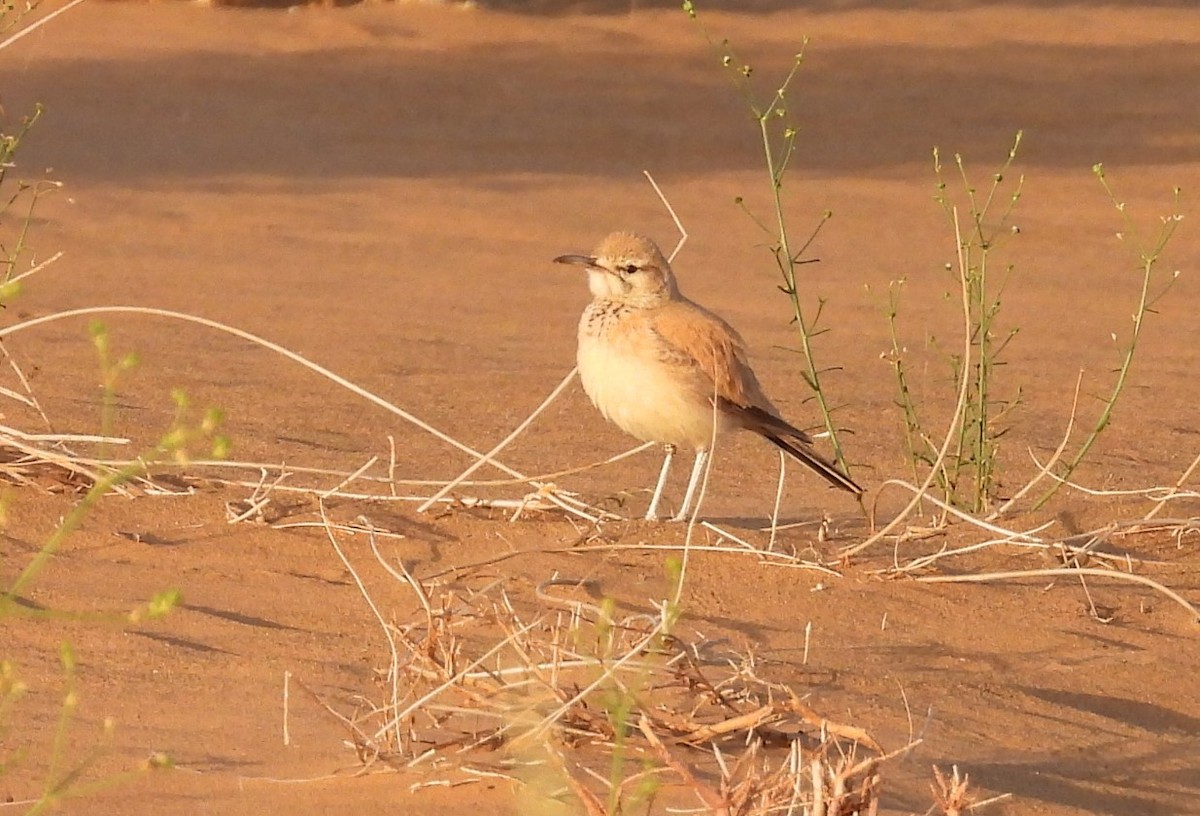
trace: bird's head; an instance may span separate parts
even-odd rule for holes
[[[591,255],[570,254],[557,257],[554,262],[583,266],[588,273],[588,286],[594,298],[609,300],[639,308],[652,308],[679,296],[670,265],[655,243],[644,236],[627,232],[615,232],[606,237]]]

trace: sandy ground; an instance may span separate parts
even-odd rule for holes
[[[732,202],[769,207],[754,123],[692,23],[673,8],[525,5],[494,9],[391,5],[277,11],[89,2],[0,53],[5,131],[38,101],[47,107],[14,173],[65,184],[39,207],[31,241],[39,256],[65,255],[31,280],[4,323],[92,305],[150,306],[202,315],[280,343],[478,448],[490,448],[570,371],[584,282],[548,259],[589,248],[610,229],[635,228],[673,245],[674,225],[641,174],[652,171],[691,234],[675,265],[685,291],[744,330],[762,378],[785,414],[812,425],[787,316],[760,233]],[[1125,227],[1090,171],[1102,161],[1136,225],[1153,236],[1178,184],[1190,219],[1200,178],[1200,26],[1190,3],[862,3],[764,4],[703,15],[712,34],[729,38],[769,89],[806,35],[813,39],[791,100],[802,127],[786,199],[798,233],[830,209],[803,294],[825,298],[829,332],[818,340],[859,478],[872,488],[908,473],[881,306],[890,280],[907,279],[900,321],[932,426],[944,421],[950,399],[944,353],[959,337],[945,264],[954,258],[953,234],[934,199],[931,147],[962,154],[981,180],[1005,155],[1018,128],[1026,135],[1015,170],[1026,175],[1002,321],[1021,330],[1005,357],[1008,394],[1024,389],[1003,453],[1005,489],[1021,485],[1064,432],[1077,373],[1085,371],[1080,420],[1094,420],[1139,290],[1136,260],[1114,235]],[[110,716],[117,730],[96,778],[164,750],[179,766],[62,806],[69,814],[518,813],[512,782],[495,780],[410,794],[414,773],[357,776],[341,727],[309,699],[292,697],[283,745],[282,678],[289,671],[342,710],[377,695],[387,644],[321,529],[226,523],[225,502],[245,500],[251,489],[203,485],[189,497],[104,500],[28,593],[27,604],[82,613],[126,608],[169,586],[181,590],[185,605],[159,624],[4,620],[2,653],[32,686],[0,736],[4,750],[26,750],[24,763],[0,778],[0,802],[36,797],[62,692],[56,644],[69,639],[79,655],[79,714],[69,752],[81,757]],[[961,766],[984,793],[1014,795],[990,812],[1045,814],[1200,814],[1200,630],[1180,608],[1144,587],[1095,581],[1088,589],[1112,622],[1096,621],[1074,582],[932,585],[872,576],[893,562],[988,537],[962,526],[944,538],[883,545],[841,568],[841,577],[762,565],[748,555],[696,556],[684,590],[684,623],[711,640],[750,650],[830,717],[864,726],[891,748],[918,734],[925,742],[885,774],[886,812],[924,812],[929,765]],[[396,444],[398,477],[447,480],[471,459],[305,368],[229,335],[163,318],[106,315],[114,346],[143,360],[121,383],[114,431],[145,445],[171,420],[170,387],[184,387],[195,404],[222,406],[238,460],[353,470]],[[384,549],[424,576],[514,551],[519,555],[459,577],[526,589],[556,574],[588,577],[625,609],[646,609],[667,591],[660,554],[626,550],[548,553],[580,541],[580,528],[557,513],[533,514],[512,525],[497,511],[418,516],[410,504],[345,502],[335,510],[405,534]],[[1171,485],[1200,451],[1196,407],[1200,239],[1187,219],[1162,264],[1183,273],[1150,321],[1115,421],[1077,479],[1098,490]],[[6,339],[57,431],[96,432],[100,426],[98,375],[83,316],[44,324]],[[504,456],[512,467],[542,473],[598,460],[629,447],[573,387]],[[776,460],[764,444],[738,437],[719,449],[704,514],[759,544],[774,501]],[[867,532],[855,503],[793,472],[781,506],[786,521],[832,520],[833,540],[818,542],[812,524],[782,534],[781,546],[831,555]],[[69,508],[68,496],[10,489],[1,576],[8,583]],[[1058,536],[1145,514],[1153,502],[1070,491],[1015,526],[1056,520]],[[1139,569],[1200,601],[1200,550],[1195,537],[1142,536],[1111,545],[1157,562]],[[612,496],[636,516],[659,465],[655,454],[560,480],[595,502]],[[404,620],[417,606],[356,540],[346,543],[385,614]],[[1052,567],[1055,559],[1004,546],[942,567],[949,572]],[[632,522],[606,525],[606,542],[680,544],[683,529]],[[277,496],[269,521],[313,521],[312,501]],[[880,515],[900,509],[905,495],[892,488],[879,496]],[[36,419],[12,407],[3,422],[38,431]],[[1196,500],[1176,500],[1163,515],[1200,515]]]

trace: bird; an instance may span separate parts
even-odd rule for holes
[[[672,521],[686,520],[715,439],[727,430],[744,429],[756,433],[839,488],[861,497],[864,490],[830,461],[814,450],[811,437],[782,418],[765,394],[748,361],[745,341],[727,321],[683,296],[669,262],[654,241],[638,233],[621,231],[606,236],[592,254],[565,254],[552,259],[556,263],[584,267],[592,299],[579,321],[577,363],[584,391],[602,416],[635,438],[664,445],[665,458],[645,519],[659,521],[658,509],[672,458],[678,448],[690,448],[697,452],[682,504]]]

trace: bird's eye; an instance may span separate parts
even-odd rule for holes
[[[638,266],[634,264],[630,263],[622,267],[622,271],[628,274],[633,274],[640,271]]]

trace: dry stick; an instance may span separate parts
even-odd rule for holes
[[[188,459],[188,465],[192,468],[209,468],[220,469],[285,471],[292,475],[302,475],[346,477],[353,472],[339,469],[288,465],[286,462],[255,462],[231,460]],[[86,464],[117,468],[132,464],[131,460],[97,459],[80,458]],[[435,486],[443,483],[439,480],[397,480],[396,484],[412,486]],[[360,481],[387,483],[389,478],[381,476],[362,475],[358,477]],[[521,484],[522,480],[503,480],[507,484]],[[321,488],[314,487],[309,489],[315,494],[320,492]],[[470,484],[491,484],[488,482],[474,482]],[[157,463],[163,466],[171,464],[170,462]],[[129,440],[119,440],[123,445]],[[214,481],[223,481],[215,477]]]
[[[331,529],[335,529],[339,533],[346,533],[350,535],[373,532],[381,538],[386,539],[408,539],[408,536],[401,533],[392,533],[388,531],[372,527],[356,527],[351,524],[332,524]],[[285,530],[303,527],[319,527],[325,530],[325,524],[318,521],[296,521],[285,524],[271,524],[271,530]]]
[[[230,525],[235,525],[245,521],[256,515],[260,514],[269,502],[269,496],[259,494],[265,483],[266,474],[264,470],[263,478],[246,501],[247,507],[243,512],[233,515],[232,503],[226,505],[230,514],[227,520]]]
[[[20,394],[6,387],[0,387],[0,395],[4,396],[32,408],[34,407],[34,403],[28,396]],[[3,348],[1,344],[0,348]]]
[[[534,728],[518,737],[514,741],[527,738],[540,738],[546,731],[575,705],[585,698],[606,681],[616,676],[617,670],[629,663],[645,649],[662,632],[665,621],[660,618],[655,626],[623,656],[614,662],[605,666],[604,671],[592,682],[577,692],[539,722]]]
[[[544,500],[556,506],[570,514],[576,515],[594,525],[598,524],[603,519],[622,519],[619,515],[596,508],[571,496],[560,495],[556,487],[552,485],[541,485],[532,493],[528,494],[517,503],[515,513],[509,518],[510,523],[515,523],[528,508],[539,500]],[[596,511],[596,515],[586,512],[583,508],[587,508]]]
[[[519,500],[486,500],[475,497],[441,498],[439,502],[467,507],[485,507],[501,509],[516,509],[518,514],[535,500],[541,498],[594,524],[598,519],[581,509],[596,510],[600,515],[615,518],[620,517],[605,512],[556,489],[551,485],[544,485],[535,492]],[[331,489],[297,486],[281,486],[277,483],[272,487],[282,490],[327,498],[334,497],[356,500],[422,502],[426,501],[426,496],[398,495],[394,485],[441,486],[444,482],[437,480],[401,480],[365,475],[364,467],[348,475],[343,485],[355,480],[389,483],[390,495],[370,493],[351,493],[336,487]],[[536,483],[542,481],[541,476],[521,479],[469,482],[473,485],[501,484],[506,485]],[[572,469],[579,471],[613,462],[644,449],[644,445],[603,461]],[[206,467],[232,466],[242,468],[259,466],[248,463],[231,463],[216,461],[190,462],[190,464]],[[303,472],[346,476],[345,472],[318,468],[288,468],[288,472]],[[233,486],[250,486],[244,481],[210,477],[221,484]],[[282,465],[264,465],[260,467],[284,469]]]
[[[904,746],[882,755],[865,759],[848,769],[842,771],[839,775],[843,780],[857,775],[864,774],[883,763],[899,757],[912,751],[923,743],[923,739],[917,739]]]
[[[957,402],[943,443],[925,481],[906,507],[883,528],[859,544],[844,549],[840,552],[841,558],[849,558],[871,547],[903,522],[920,503],[933,483],[954,439],[954,431],[963,420],[970,378],[963,375]],[[957,208],[952,209],[960,274],[964,328],[964,354],[962,360],[962,370],[966,372],[971,356],[971,347],[973,334],[970,318],[970,298],[966,273],[966,265]]]
[[[284,676],[282,700],[283,706],[283,722],[282,726],[283,736],[283,744],[289,747],[291,743],[289,728],[289,688],[291,676],[291,671],[284,670]]]
[[[459,475],[447,483],[416,509],[418,513],[423,513],[458,486],[479,468],[493,461],[493,457],[506,447],[528,428],[531,423],[572,383],[579,370],[576,365],[538,406],[515,428],[500,442],[485,454],[481,455],[477,460]]]
[[[432,779],[410,784],[408,788],[409,793],[414,793],[422,789],[438,787],[445,788],[454,788],[471,784],[476,784],[482,780],[475,779],[462,779],[458,780],[442,779]]]
[[[22,396],[6,388],[2,390],[4,394],[33,408],[39,415],[48,430],[52,430],[52,424],[39,403],[26,376],[21,368],[4,344],[0,342],[0,348],[12,369],[26,393],[26,396]],[[60,259],[64,254],[60,251],[44,261],[21,273],[8,279],[7,283],[15,283],[41,271]],[[36,25],[43,24],[54,15],[49,16]],[[59,9],[55,14],[67,9]],[[12,42],[15,37],[5,43]],[[33,26],[30,30],[38,26]]]
[[[663,762],[678,774],[683,781],[694,790],[712,816],[730,816],[731,813],[727,801],[711,788],[696,778],[689,768],[671,754],[651,727],[649,718],[643,715],[639,718],[639,729]]]
[[[1047,529],[1057,523],[1053,521],[1046,522],[1027,532],[1013,531],[973,516],[931,496],[925,496],[924,498],[947,513],[973,525],[1013,540],[1024,539],[1027,543],[1040,544],[1045,542],[1031,534]],[[925,486],[919,488],[902,480],[894,479],[884,482],[881,488],[890,485],[896,485],[907,489],[919,497]]]
[[[731,732],[745,730],[750,732],[764,725],[770,725],[781,719],[779,708],[775,703],[767,703],[754,710],[708,725],[694,724],[694,730],[682,736],[683,741],[692,745],[711,741],[723,735]]]
[[[865,729],[828,720],[802,701],[789,687],[787,690],[789,699],[776,705],[782,706],[801,717],[824,732],[862,744],[882,754],[884,749],[870,735]]]
[[[1081,575],[1116,579],[1141,584],[1149,587],[1161,593],[1181,606],[1191,614],[1194,622],[1200,623],[1200,610],[1176,592],[1154,580],[1137,574],[1096,568],[1071,567],[1065,568],[1008,571],[965,575],[943,576],[923,576],[915,579],[920,582],[933,583],[983,583],[1011,579]]]
[[[641,452],[657,443],[647,442],[618,454],[585,465],[519,478],[472,480],[463,482],[465,486],[480,487],[499,487],[544,482],[611,464]],[[337,469],[288,465],[284,463],[269,463],[220,460],[190,459],[188,463],[193,468],[272,470],[286,470],[293,474],[324,476],[346,476],[350,472]],[[401,479],[363,474],[357,477],[359,481],[419,487],[436,487],[445,484],[444,480],[426,479]],[[129,460],[93,459],[81,457],[77,461],[91,466],[122,467],[137,463]],[[79,436],[78,441],[118,444],[129,444],[129,440],[116,438]],[[393,494],[391,498],[423,501],[425,497],[400,497]],[[303,490],[310,490],[315,494],[320,492],[320,488],[295,488]],[[72,441],[75,436],[64,436],[65,441]]]
[[[285,785],[296,784],[307,784],[342,779],[346,776],[336,772],[311,777],[297,778],[284,778],[260,776],[251,776],[237,775],[233,778],[240,784],[247,782],[259,782]],[[174,765],[174,769],[199,774],[204,772],[182,766]]]
[[[1090,496],[1101,497],[1117,497],[1142,496],[1163,504],[1169,501],[1180,498],[1197,498],[1200,494],[1193,491],[1180,491],[1179,489],[1200,461],[1200,455],[1185,472],[1174,488],[1159,486],[1144,488],[1116,490],[1105,490],[1090,488],[1053,473],[1049,473],[1050,477],[1062,484]],[[1036,465],[1041,466],[1036,457],[1031,455]],[[1163,495],[1161,499],[1154,499],[1159,495]]]
[[[398,416],[457,449],[479,459],[482,454],[406,411],[295,352],[271,341],[243,330],[209,319],[186,313],[150,307],[124,306],[98,306],[61,311],[8,326],[0,328],[0,340],[17,332],[40,325],[68,318],[98,314],[137,314],[170,318],[193,323],[228,333],[273,351],[301,365],[382,408]],[[494,467],[517,479],[526,480],[524,475],[498,461],[491,461]]]
[[[529,504],[528,499],[498,499],[492,500],[466,497],[457,500],[443,499],[447,503],[456,503],[468,508],[480,507],[485,508],[510,509],[520,508]],[[344,491],[336,491],[328,494],[328,498],[337,498],[378,502],[417,502],[425,500],[425,496],[407,496],[403,495],[394,497],[373,493],[363,493]],[[282,492],[296,493],[316,497],[329,491],[321,488],[274,484],[270,489]],[[211,480],[228,486],[255,487],[258,482],[212,478]]]
[[[372,456],[369,460],[333,487],[319,494],[319,499],[322,500],[329,498],[339,492],[345,487],[360,477],[378,461],[378,457]]]
[[[894,571],[907,572],[927,566],[942,558],[967,553],[998,544],[1010,544],[1023,547],[1035,547],[1045,549],[1057,548],[1073,558],[1083,556],[1129,566],[1133,563],[1162,564],[1167,562],[1142,558],[1133,558],[1129,553],[1113,554],[1092,549],[1094,544],[1113,535],[1126,535],[1176,529],[1195,524],[1195,519],[1162,519],[1156,524],[1147,524],[1142,518],[1128,521],[1117,522],[1060,540],[1045,541],[1035,540],[1022,541],[1012,536],[978,543],[917,558],[903,567],[895,566]],[[1069,541],[1087,539],[1088,543],[1081,546],[1070,545]],[[1028,535],[1046,528],[1047,523],[1024,533]]]
[[[684,544],[671,545],[641,544],[606,544],[592,546],[588,545],[572,547],[533,549],[508,552],[470,564],[453,566],[425,576],[421,580],[432,581],[450,574],[468,572],[519,557],[553,554],[577,554],[593,552],[614,553],[620,551],[655,551],[682,552],[685,548]],[[756,556],[761,560],[776,566],[810,569],[841,578],[841,573],[820,564],[802,561],[793,556],[748,548],[701,545],[691,544],[690,549],[694,552],[708,552]]]
[[[444,681],[421,697],[411,703],[402,711],[396,714],[386,723],[377,730],[376,738],[392,728],[397,727],[403,720],[435,698],[447,689],[461,682],[472,671],[521,636],[541,625],[541,619],[536,619],[528,624],[524,625],[495,644],[482,655],[463,669]]]
[[[885,570],[874,570],[871,574],[901,574],[908,573],[923,569],[942,559],[974,552],[998,545],[1009,544],[1020,546],[1040,546],[1047,549],[1051,547],[1049,543],[1037,545],[1030,542],[1020,542],[1013,538],[999,538],[951,549],[943,549],[931,554],[918,557],[902,566],[897,563]]]
[[[32,434],[24,432],[6,425],[0,425],[0,434],[14,437],[33,442],[73,442],[92,443],[112,445],[126,445],[131,444],[130,439],[88,434],[54,433]],[[127,465],[134,463],[126,461],[121,464]],[[81,459],[85,463],[90,463]]]
[[[0,802],[0,809],[5,809],[11,807],[17,807],[38,804],[44,800],[40,799],[9,800]]]
[[[778,529],[778,520],[781,503],[784,490],[786,465],[786,457],[781,450],[779,456],[780,461],[779,476],[776,495],[772,513],[769,539],[768,544],[768,550],[773,550],[777,535]]]
[[[59,15],[71,9],[84,0],[73,0],[65,6],[50,13],[45,17],[31,24],[30,26],[15,33],[5,40],[0,42],[0,50],[2,50],[18,40],[31,33],[52,20]],[[54,259],[58,259],[56,255]]]
[[[1048,475],[1050,475],[1050,469],[1055,466],[1065,450],[1072,433],[1076,417],[1078,401],[1084,371],[1080,370],[1078,375],[1066,428],[1060,443],[1044,467],[1040,467],[1040,471],[1007,501],[992,513],[987,516],[986,520],[990,521],[1002,515]]]
[[[1105,618],[1100,615],[1083,575],[1078,575],[1079,581],[1088,604],[1090,614],[1095,619],[1103,623],[1107,623],[1111,622],[1112,618]],[[1078,568],[1079,564],[1077,557],[1071,560],[1075,568]]]
[[[758,556],[760,561],[774,565],[810,569],[836,577],[843,577],[842,573],[819,562],[803,560],[796,554],[777,553],[770,549],[764,550],[755,547],[747,541],[708,521],[702,521],[699,525],[717,534],[722,542],[726,540],[739,544],[742,549],[705,545],[691,545],[694,551],[721,552],[734,552],[740,554],[752,554]],[[603,549],[610,551],[631,546],[637,549],[667,549],[678,548],[670,545],[612,545]],[[592,548],[584,547],[575,547],[574,552],[587,551]]]
[[[1155,517],[1163,508],[1169,500],[1177,496],[1180,489],[1200,463],[1200,455],[1197,455],[1177,481],[1172,491],[1158,502],[1152,510],[1143,517],[1143,520],[1148,521]]]
[[[791,792],[785,813],[790,816],[800,811],[803,792],[802,759],[802,748],[799,741],[795,740],[790,744],[787,762],[787,775],[792,779]]]
[[[651,185],[672,218],[676,226],[680,233],[680,239],[675,247],[668,257],[668,263],[672,262],[687,241],[689,236],[687,231],[674,209],[648,170],[643,170],[643,173]]]
[[[322,520],[327,524],[326,533],[332,547],[353,578],[357,586],[382,628],[391,653],[390,675],[393,701],[398,699],[399,670],[400,664],[399,654],[391,630],[352,564],[339,545],[335,536],[322,498],[317,503]],[[395,722],[395,739],[398,747],[403,745],[403,735],[399,718]],[[384,734],[386,729],[381,729],[375,733],[374,739],[378,739]]]
[[[1169,493],[1168,489],[1162,486],[1154,486],[1146,488],[1120,489],[1106,489],[1091,488],[1050,472],[1050,477],[1060,483],[1088,496],[1104,498],[1113,497],[1143,497],[1150,498],[1165,491]],[[1039,467],[1044,467],[1034,454],[1030,452],[1031,460]]]
[[[526,675],[571,668],[585,668],[594,667],[597,661],[595,657],[574,656],[569,658],[557,657],[536,662],[525,650],[514,644],[514,648],[527,663],[500,669],[491,668],[478,671],[468,672],[461,678],[465,681],[498,680],[513,675]],[[431,705],[428,708],[480,716],[485,715],[500,718],[505,717],[505,713],[486,712],[473,708],[465,708],[443,704]],[[530,684],[535,679],[552,689],[561,697],[562,691],[559,684],[550,682],[549,679],[540,676],[504,686],[509,689]],[[646,672],[661,667],[658,663],[636,661],[628,664],[629,668]]]
[[[1157,519],[1150,523],[1145,519],[1135,519],[1110,523],[1105,527],[1090,532],[1098,534],[1110,528],[1114,534],[1127,535],[1166,530],[1173,530],[1180,527],[1184,527],[1192,531],[1200,528],[1200,518],[1194,517],[1182,517]],[[1150,561],[1146,559],[1134,559],[1148,563],[1166,563],[1157,561]]]
[[[47,429],[52,431],[53,426],[36,397],[29,382],[20,366],[4,344],[0,342],[0,348],[27,395],[23,397],[8,389],[4,389],[6,394],[31,407],[37,412]],[[31,274],[33,270],[24,274]]]
[[[7,283],[14,283],[26,278],[43,270],[60,259],[64,253],[60,251],[56,253],[52,256],[23,272],[8,279]],[[65,8],[60,11],[65,11]],[[56,185],[61,187],[61,184]]]
[[[373,534],[368,538],[373,553],[378,563],[395,578],[406,583],[412,588],[426,615],[428,621],[432,621],[434,614],[428,594],[422,584],[414,578],[404,565],[402,560],[397,560],[399,571],[392,567],[383,556],[377,545],[376,538],[382,531],[375,530],[372,526],[370,529]]]
[[[103,477],[97,472],[69,456],[28,444],[15,437],[3,439],[4,444],[34,458],[33,461],[22,463],[18,461],[10,464],[34,464],[40,462],[56,465],[69,472],[83,477],[89,480],[94,484],[102,481]],[[128,489],[118,484],[113,484],[110,489],[118,494],[126,496],[132,495]]]
[[[565,780],[572,792],[582,805],[587,816],[608,816],[607,810],[595,795],[583,785],[567,766],[565,758],[547,740],[544,746],[547,754],[551,758],[559,773]]]
[[[1110,561],[1119,564],[1131,563],[1136,560],[1140,563],[1161,563],[1132,558],[1128,553],[1118,554],[1104,553],[1090,548],[1101,538],[1116,532],[1118,528],[1112,525],[1060,540],[1045,541],[1032,535],[1052,526],[1056,522],[1050,521],[1024,532],[1002,531],[1007,534],[1002,537],[951,549],[943,549],[935,553],[915,558],[903,566],[895,565],[887,570],[876,570],[876,574],[894,572],[905,573],[924,568],[943,558],[970,553],[996,545],[1007,544],[1025,548],[1058,549],[1074,558],[1081,556]],[[1089,543],[1083,546],[1074,546],[1068,541],[1089,538]],[[1128,527],[1138,527],[1142,521],[1127,522]],[[977,523],[976,519],[967,516],[969,523]]]
[[[710,530],[718,535],[721,539],[731,541],[739,545],[749,552],[758,553],[763,552],[743,539],[709,521],[706,520],[699,523],[701,527]]]
[[[783,531],[813,526],[820,527],[824,527],[831,523],[832,519],[827,516],[817,520],[804,520],[778,525],[778,530]],[[757,528],[758,532],[770,532],[770,525]]]
[[[389,454],[388,483],[390,492],[393,497],[397,496],[396,489],[397,482],[395,477],[396,469],[396,447],[394,435],[388,434],[387,438],[389,442]]]

